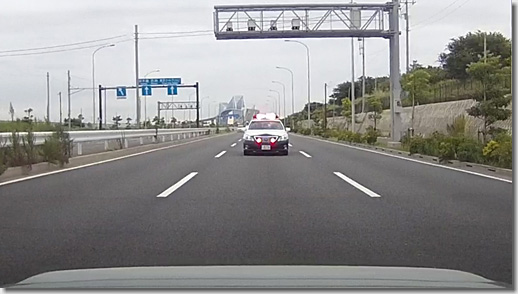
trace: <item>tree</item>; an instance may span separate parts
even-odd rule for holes
[[[131,128],[131,124],[132,118],[128,117],[126,119],[127,123],[126,124],[126,129],[130,129]]]
[[[429,79],[429,83],[431,84],[435,84],[448,78],[448,74],[442,67],[430,66],[426,67],[428,68],[423,68],[423,70],[427,72],[430,76]]]
[[[465,80],[471,76],[466,71],[469,64],[480,61],[484,55],[484,34],[486,34],[486,46],[488,53],[492,53],[496,56],[500,56],[500,62],[502,63],[511,56],[511,41],[503,36],[500,32],[488,33],[478,31],[474,33],[471,32],[464,36],[452,39],[450,43],[446,46],[448,51],[439,55],[439,61],[444,69],[447,71],[449,78]]]
[[[349,126],[352,121],[351,122],[352,114],[352,103],[348,98],[344,98],[345,99],[342,99],[342,114],[345,118],[346,120],[346,128],[349,129]]]
[[[474,79],[482,83],[482,91],[473,97],[479,103],[467,110],[468,114],[474,117],[484,119],[482,134],[484,143],[487,143],[487,135],[492,133],[495,129],[491,127],[495,122],[508,119],[511,115],[511,111],[507,107],[511,102],[512,98],[510,94],[506,95],[506,89],[501,88],[499,81],[505,78],[509,73],[508,67],[503,67],[500,62],[501,58],[494,56],[490,56],[486,61],[482,60],[470,64],[466,72]]]
[[[152,122],[156,129],[157,128],[164,128],[165,126],[165,121],[164,117],[160,118],[157,116],[154,117]]]
[[[84,120],[84,116],[81,114],[79,114],[77,118],[77,119],[79,123],[79,125],[81,128],[84,127],[83,120]]]
[[[381,114],[383,110],[382,104],[382,100],[383,92],[379,91],[377,91],[371,96],[367,99],[367,104],[368,102],[369,110],[373,112],[369,115],[369,119],[373,120],[374,124],[374,130],[377,130],[377,123],[381,118]]]
[[[113,117],[112,121],[113,120],[115,124],[115,128],[118,129],[119,129],[120,123],[120,121],[122,121],[121,115],[118,115],[114,117]]]
[[[28,123],[32,123],[34,116],[30,113],[33,112],[33,109],[31,108],[29,108],[23,111],[26,113],[26,114],[22,120],[23,121]]]
[[[429,80],[430,76],[426,70],[422,69],[418,69],[403,76],[402,83],[403,89],[409,92],[412,102],[412,107],[411,128],[414,128],[415,102],[423,103],[429,91]]]

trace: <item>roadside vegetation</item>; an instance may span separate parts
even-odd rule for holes
[[[478,31],[451,40],[447,47],[447,51],[439,55],[440,66],[423,66],[415,60],[410,71],[402,75],[401,82],[403,90],[402,95],[402,106],[412,106],[411,125],[412,130],[415,117],[415,106],[419,105],[449,101],[472,99],[477,103],[460,115],[445,129],[427,136],[408,134],[401,139],[402,148],[410,152],[439,157],[441,161],[457,160],[508,168],[512,168],[512,136],[510,131],[495,127],[495,122],[507,120],[513,116],[509,107],[512,100],[511,91],[511,41],[499,33],[485,33]],[[311,114],[311,122],[307,122],[307,105],[299,112],[289,117],[288,121],[294,120],[293,132],[308,135],[314,135],[349,142],[375,144],[381,135],[377,128],[383,109],[388,109],[390,105],[389,78],[385,77],[366,77],[365,97],[362,97],[361,78],[354,82],[356,113],[361,113],[364,103],[370,125],[362,135],[351,131],[352,113],[352,104],[350,99],[352,83],[348,81],[337,85],[330,96],[327,105],[315,102],[310,104]],[[466,116],[470,116],[483,122],[482,127],[477,134],[467,133]],[[330,129],[325,121],[329,118],[339,116],[346,119],[344,125]],[[484,36],[486,40],[487,49],[484,53]]]
[[[52,128],[53,132],[48,138],[46,138],[44,143],[40,145],[35,144],[34,130],[29,127],[23,134],[13,130],[8,137],[0,138],[0,175],[6,171],[10,167],[21,167],[24,174],[26,174],[32,169],[32,165],[37,163],[46,162],[50,164],[55,164],[61,167],[68,163],[72,149],[72,142],[67,134],[61,126]]]

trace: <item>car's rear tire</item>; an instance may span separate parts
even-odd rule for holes
[[[249,151],[245,150],[243,150],[243,155],[246,156],[250,155]]]
[[[286,156],[288,155],[289,151],[287,150],[284,151],[283,152],[282,150],[281,155]]]

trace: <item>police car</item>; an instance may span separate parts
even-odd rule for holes
[[[256,114],[250,122],[245,131],[243,138],[243,151],[244,155],[248,155],[258,153],[278,153],[282,155],[288,155],[288,147],[289,139],[288,135],[289,127],[287,130],[284,126],[277,115],[273,113],[269,113],[265,114]]]

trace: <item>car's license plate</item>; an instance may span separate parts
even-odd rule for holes
[[[261,148],[261,150],[271,150],[271,146],[269,145],[262,145]]]

